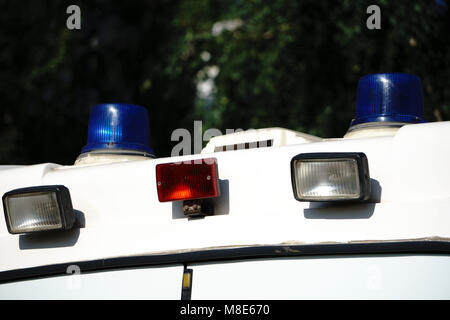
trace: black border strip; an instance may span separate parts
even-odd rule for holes
[[[318,255],[363,254],[396,254],[403,253],[426,254],[450,254],[450,241],[421,240],[417,241],[367,242],[362,243],[295,245],[284,245],[254,246],[222,249],[202,250],[190,252],[122,257],[56,264],[29,268],[12,270],[0,272],[0,283],[43,277],[59,275],[65,275],[68,266],[73,265],[79,266],[82,272],[114,269],[174,264],[184,264],[230,260],[241,260],[262,258],[295,257]]]

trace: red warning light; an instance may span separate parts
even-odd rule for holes
[[[168,163],[156,165],[156,178],[159,202],[187,200],[206,198],[210,198],[219,196],[219,189],[217,167],[217,158],[207,158],[184,162]]]

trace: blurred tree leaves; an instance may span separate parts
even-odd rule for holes
[[[172,1],[166,0],[121,2],[109,0],[85,1],[24,1],[0,0],[0,164],[25,164],[45,162],[72,164],[86,141],[89,112],[94,103],[119,102],[141,104],[149,109],[151,130],[151,145],[159,156],[169,156],[174,143],[170,141],[171,131],[180,127],[193,131],[193,120],[204,120],[204,129],[215,126],[225,132],[225,128],[251,128],[281,126],[327,137],[343,136],[353,116],[357,82],[363,74],[378,72],[406,72],[415,74],[423,78],[426,118],[430,121],[450,119],[450,89],[447,83],[450,75],[450,24],[448,3],[444,1],[348,1],[229,0],[217,1],[195,0]],[[66,7],[71,4],[80,5],[82,14],[82,27],[80,31],[66,30]],[[366,7],[371,4],[380,5],[382,17],[381,30],[366,30]],[[208,89],[206,94],[200,94],[201,87]]]
[[[416,74],[422,78],[425,92],[426,116],[430,121],[437,120],[433,114],[437,109],[444,119],[449,119],[448,105],[450,91],[445,85],[449,75],[449,14],[445,5],[438,6],[435,2],[378,1],[382,14],[382,30],[369,30],[365,28],[367,6],[375,3],[366,1],[342,1],[335,3],[328,1],[234,1],[224,19],[240,19],[244,21],[241,28],[210,38],[204,49],[212,48],[212,59],[220,68],[220,73],[216,81],[217,92],[210,110],[203,108],[204,113],[210,116],[209,126],[236,127],[249,127],[282,126],[324,136],[343,136],[354,113],[355,90],[359,78],[367,73],[384,72],[406,72]]]

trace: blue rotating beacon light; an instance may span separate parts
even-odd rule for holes
[[[410,124],[426,122],[424,119],[424,113],[422,87],[420,78],[414,75],[401,73],[380,73],[378,74],[370,74],[361,78],[358,84],[356,108],[356,117],[350,124],[349,132],[353,130],[361,128],[385,126],[399,127],[406,124]]]
[[[131,104],[113,103],[95,105],[91,111],[88,130],[88,139],[87,143],[82,149],[82,153],[78,158],[76,163],[88,157],[96,156],[111,157],[115,156],[154,157],[153,151],[149,146],[149,130],[148,111],[143,107]]]

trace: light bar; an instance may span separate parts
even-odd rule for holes
[[[58,184],[53,186],[42,186],[25,188],[13,190],[6,193],[2,196],[4,210],[8,231],[12,234],[16,234],[69,229],[73,227],[75,220],[75,216],[73,210],[69,190],[64,186]]]
[[[364,153],[308,153],[295,156],[291,161],[291,172],[292,184],[295,198],[300,201],[364,201],[369,199],[370,195],[370,179],[367,158]]]
[[[217,160],[214,158],[202,159],[182,162],[159,164],[156,167],[156,175],[158,195],[159,201],[161,202],[210,198],[219,196],[219,188],[217,168]]]

